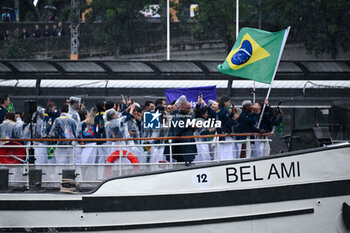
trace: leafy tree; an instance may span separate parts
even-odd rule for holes
[[[348,50],[350,46],[347,39],[350,38],[350,0],[338,0],[334,1],[326,0],[292,0],[288,1],[268,0],[262,0],[262,29],[273,31],[277,31],[286,28],[288,25],[292,27],[289,37],[289,41],[304,43],[306,48],[318,55],[325,52],[330,53],[332,58],[335,58],[340,49]],[[192,3],[197,3],[199,6],[199,11],[197,17],[198,24],[195,30],[199,33],[217,33],[225,40],[230,51],[235,39],[235,33],[236,1],[232,0],[199,0],[195,1],[191,0],[184,0],[179,2],[179,8],[183,7],[187,7]],[[240,2],[240,28],[246,26],[258,28],[258,4],[259,0],[246,0]]]
[[[235,1],[231,0],[230,1],[224,0],[199,0],[197,1],[185,0],[179,2],[178,17],[183,20],[181,13],[188,9],[191,3],[197,3],[199,6],[198,13],[196,19],[198,22],[195,27],[194,30],[195,33],[201,35],[202,38],[209,34],[214,33],[218,34],[222,38],[224,38],[229,49],[232,47],[235,36]]]
[[[19,40],[15,39],[14,39],[4,43],[3,48],[3,58],[6,59],[20,59],[25,58],[27,57],[27,53],[25,49],[22,47],[21,46]]]
[[[143,30],[146,21],[144,17],[140,12],[149,2],[145,0],[129,1],[131,0],[94,0],[90,5],[92,10],[88,18],[89,21],[99,21],[99,29],[95,35],[97,42],[115,55],[119,50],[120,45],[134,45],[138,43],[138,39]]]
[[[274,13],[267,14],[266,17],[272,24],[276,25],[279,23],[283,28],[289,25],[293,26],[291,32],[294,39],[299,42],[303,42],[308,50],[314,52],[316,56],[322,53],[328,53],[335,59],[340,49],[348,50],[350,46],[347,39],[350,38],[350,1],[346,0],[338,0],[334,1],[324,0],[313,0],[303,1],[299,0],[281,1],[266,0],[263,11],[267,13],[273,11]]]

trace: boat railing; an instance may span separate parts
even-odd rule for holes
[[[262,156],[266,156],[270,154],[269,133],[260,134],[256,133],[248,134],[230,134],[169,137],[147,138],[83,139],[55,139],[51,138],[39,139],[1,139],[0,157],[9,158],[13,163],[0,163],[0,169],[9,169],[9,186],[30,186],[30,171],[39,169],[42,176],[40,186],[55,187],[60,185],[63,170],[74,170],[78,175],[75,179],[83,186],[93,187],[105,179],[114,177],[167,169],[188,165],[184,159],[189,156],[195,156],[190,166],[201,164],[217,163],[221,161]],[[16,148],[25,149],[26,153],[20,154],[11,152]],[[185,148],[195,146],[198,151],[184,150],[178,148]],[[13,145],[8,142],[20,142],[23,144]],[[237,140],[237,136],[246,139]],[[65,146],[61,143],[70,143]]]

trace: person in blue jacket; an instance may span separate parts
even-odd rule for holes
[[[176,105],[179,106],[179,110],[174,111],[174,117],[172,120],[173,122],[177,122],[176,127],[172,128],[169,132],[169,136],[193,136],[195,128],[191,127],[181,127],[178,123],[181,121],[185,121],[194,119],[194,115],[191,111],[191,103],[187,101],[186,97],[183,94],[177,101]],[[191,145],[179,146],[174,146],[174,151],[177,155],[173,156],[178,162],[185,162],[185,166],[189,166],[194,159],[197,153],[197,149],[195,144]],[[178,139],[174,140],[175,143],[192,142],[196,141],[192,138],[188,139]]]
[[[232,129],[234,124],[234,120],[233,119],[225,108],[231,105],[230,100],[228,97],[223,97],[222,104],[223,102],[222,107],[220,107],[218,102],[217,101],[209,100],[207,106],[203,99],[201,99],[202,104],[208,109],[208,114],[211,118],[215,118],[217,120],[221,121],[221,127],[217,128],[217,134],[232,134]],[[220,160],[225,160],[234,159],[235,157],[233,151],[234,151],[233,144],[234,143],[220,143],[219,146],[219,158],[216,158]],[[225,137],[220,137],[219,140],[222,141],[233,141],[233,137],[231,136],[227,136]],[[227,101],[227,105],[226,107],[226,103]]]
[[[52,101],[50,100],[47,102],[46,109],[44,117],[44,120],[46,124],[46,134],[48,135],[51,129],[53,123],[60,115],[61,114],[59,109],[57,109],[55,103]]]
[[[279,109],[278,108],[275,112],[274,109],[270,107],[268,100],[265,100],[265,109],[260,126],[259,128],[264,130],[266,132],[273,132],[273,128],[274,126],[278,126],[283,120],[283,112]],[[259,103],[258,102],[260,111],[258,112],[260,112],[262,107],[262,103]]]
[[[238,119],[238,124],[236,129],[237,133],[262,133],[265,131],[262,129],[260,129],[256,127],[258,123],[259,119],[259,115],[253,112],[253,106],[251,101],[250,100],[246,100],[242,102],[243,109],[241,114],[239,118]],[[237,141],[238,140],[244,140],[248,137],[246,136],[236,136]],[[242,144],[241,144],[238,149],[240,149]],[[252,139],[255,138],[251,136]]]
[[[262,114],[263,114],[261,120],[260,126],[259,128],[263,130],[265,131],[263,132],[269,133],[273,132],[273,127],[278,125],[282,122],[282,118],[281,111],[277,111],[277,113],[275,113],[273,109],[270,106],[268,100],[264,100],[265,108],[264,113],[261,113],[263,107],[263,103],[258,103],[258,102],[253,105],[253,110],[257,116],[258,120],[260,119],[261,115]],[[269,151],[264,149],[267,149],[266,144],[266,142],[262,141],[256,141],[252,146],[252,152],[251,156],[254,157],[261,157],[265,155],[263,154],[268,154]],[[260,136],[262,135],[255,137],[258,139],[264,139],[267,137],[265,136]]]
[[[10,99],[8,95],[3,95],[2,97],[1,95],[0,102],[0,124],[5,120],[5,116],[8,111],[7,110],[8,106],[9,108],[10,103]]]

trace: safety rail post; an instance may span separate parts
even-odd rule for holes
[[[246,158],[250,158],[251,156],[252,149],[251,148],[251,142],[250,137],[247,137],[246,148]]]
[[[73,148],[73,169],[76,170],[76,143],[73,142],[72,144]]]
[[[169,144],[169,150],[170,164],[171,169],[173,166],[173,162],[172,147],[172,140],[170,139],[168,140]]]
[[[123,153],[122,148],[123,147],[119,146],[119,176],[123,175],[122,174],[122,159]]]
[[[22,174],[27,176],[26,179],[26,188],[29,189],[29,161],[28,163],[29,159],[29,151],[30,147],[34,146],[29,143],[29,148],[27,145],[26,150],[26,163],[25,167],[22,168],[26,168],[24,169],[26,170],[22,171]]]
[[[265,137],[264,148],[264,156],[270,155],[270,146],[268,137]]]
[[[219,162],[219,137],[216,137],[216,149],[215,147],[216,155],[216,161]]]

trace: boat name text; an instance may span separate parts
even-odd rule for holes
[[[274,178],[277,179],[283,179],[295,177],[301,177],[300,170],[300,165],[299,161],[295,161],[297,162],[275,164],[271,164],[268,172],[259,171],[255,165],[248,165],[237,167],[230,167],[226,168],[226,175],[227,183],[244,182],[254,181],[269,180]]]

